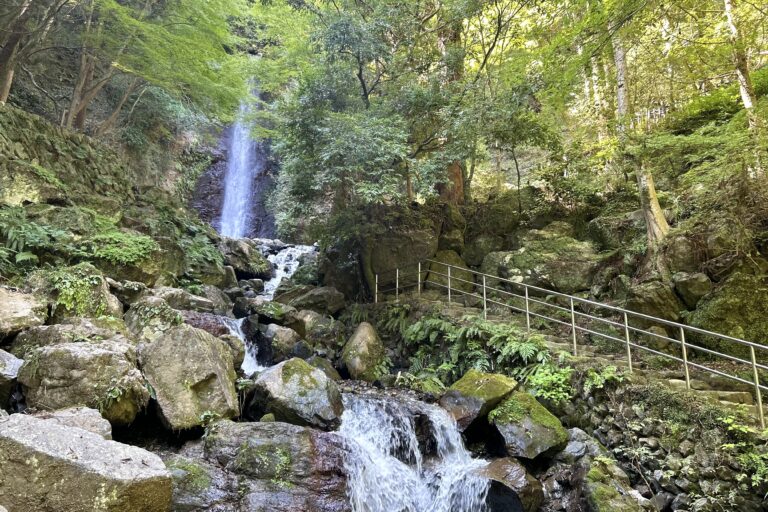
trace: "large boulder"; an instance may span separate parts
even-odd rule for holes
[[[362,322],[344,346],[341,356],[343,364],[353,379],[369,381],[374,381],[381,377],[386,371],[387,356],[385,348],[375,329],[370,323]]]
[[[488,416],[489,421],[499,432],[503,437],[507,453],[511,456],[532,459],[543,453],[562,449],[568,443],[568,433],[557,418],[544,407],[530,394],[518,391],[513,393],[502,401]]]
[[[610,215],[597,217],[589,222],[587,228],[588,235],[601,249],[608,250],[615,250],[630,245],[635,240],[645,235],[645,222],[641,209],[633,212]]]
[[[343,323],[328,316],[322,315],[314,311],[302,310],[296,314],[296,320],[292,326],[298,333],[317,349],[325,349],[330,355],[330,352],[336,353],[341,350],[345,342],[345,336]]]
[[[223,255],[225,263],[233,268],[236,274],[239,279],[246,279],[255,278],[268,279],[272,276],[273,270],[272,264],[262,254],[258,245],[255,241],[247,239],[242,239],[222,238],[219,248]]]
[[[698,254],[702,251],[698,251],[692,240],[682,234],[667,236],[662,250],[662,254],[668,268],[672,272],[697,272],[699,265],[699,261]]]
[[[522,506],[523,512],[537,512],[540,508],[544,498],[541,484],[527,470],[523,464],[513,458],[500,458],[492,461],[483,471],[483,475],[491,481],[490,497],[497,493],[504,494],[497,491],[495,487],[512,490],[516,495]],[[493,511],[498,509],[492,506]]]
[[[306,292],[294,298],[289,299],[287,303],[299,310],[312,310],[322,314],[334,315],[340,311],[345,307],[345,299],[343,294],[334,288],[326,286],[325,287],[313,288]]]
[[[474,276],[462,259],[454,250],[444,250],[438,252],[430,263],[428,267],[429,272],[426,279],[428,286],[432,286],[440,290],[447,290],[449,269],[448,265],[453,266],[450,268],[451,280],[451,288],[460,291],[470,293],[474,291]]]
[[[543,230],[531,230],[521,236],[520,249],[513,251],[498,253],[490,253],[483,262],[482,271],[492,275],[498,275],[513,281],[541,287],[568,294],[589,290],[594,275],[597,271],[601,259],[589,242],[580,241],[573,238],[570,226],[562,222],[553,222]]]
[[[44,300],[42,300],[34,295],[23,293],[6,288],[0,286],[0,340],[10,337],[28,328],[44,324],[47,318],[47,306]]]
[[[274,362],[281,362],[291,358],[294,353],[294,349],[296,345],[302,338],[296,331],[287,327],[283,327],[276,324],[270,324],[261,329],[262,336],[266,342],[270,344]]]
[[[302,359],[294,358],[267,369],[259,375],[247,400],[246,413],[249,417],[257,419],[266,414],[273,414],[277,420],[299,425],[315,427],[331,431],[339,426],[343,408],[340,392],[335,382],[327,377],[323,371],[310,365]]]
[[[480,266],[487,255],[492,252],[501,251],[504,245],[504,239],[499,236],[481,234],[476,238],[467,243],[464,247],[462,254],[462,258],[468,265],[475,266]]]
[[[62,426],[82,429],[96,434],[105,439],[112,440],[112,426],[101,414],[98,410],[86,407],[71,407],[73,408],[62,409],[54,411],[41,411],[34,414],[36,418],[55,423]]]
[[[29,352],[19,372],[18,379],[22,386],[29,407],[45,410],[53,410],[77,406],[83,406],[98,409],[107,420],[116,425],[126,425],[132,422],[140,410],[148,404],[149,394],[141,374],[135,365],[136,359],[134,346],[110,341],[95,343],[66,343],[37,348]]]
[[[234,384],[236,380],[232,352],[225,342],[201,330],[182,324],[169,330],[150,343],[140,346],[141,367],[145,377],[154,390],[162,417],[171,429],[180,430],[202,425],[214,417],[229,418],[238,415],[238,400]]]
[[[0,409],[3,409],[7,405],[18,375],[19,370],[23,364],[22,360],[7,352],[0,350]]]
[[[97,343],[108,341],[129,345],[135,345],[133,338],[128,334],[126,326],[121,320],[106,317],[97,319],[87,318],[75,318],[67,319],[67,323],[37,326],[20,333],[14,340],[9,350],[18,357],[24,359],[32,351],[37,348],[69,343],[78,343],[82,342]]]
[[[241,510],[280,512],[351,512],[347,491],[346,472],[344,468],[347,452],[343,438],[335,434],[279,422],[237,423],[229,421],[219,421],[211,427],[205,439],[204,458],[239,478],[241,485],[237,497]]]
[[[111,441],[89,431],[65,426],[26,415],[16,414],[0,420],[0,500],[13,511],[59,512],[122,512],[127,511],[168,512],[171,502],[171,478],[162,461],[155,455],[145,450]]]
[[[221,316],[210,313],[203,313],[192,311],[180,311],[185,324],[205,331],[212,335],[217,337],[229,334],[231,331],[229,327]]]
[[[213,313],[216,308],[214,302],[208,298],[195,295],[183,289],[167,287],[160,287],[151,291],[153,295],[162,299],[172,308],[178,310],[193,311],[205,313]]]
[[[671,285],[667,283],[659,281],[649,281],[635,285],[630,288],[630,295],[626,303],[626,308],[632,311],[672,321],[679,321],[681,317],[679,313],[686,308],[674,292]],[[646,326],[651,325],[646,321],[635,318],[630,317],[630,321],[642,326]]]
[[[467,372],[464,376],[452,385],[440,399],[439,404],[456,420],[460,430],[466,430],[475,419],[485,416],[518,387],[518,383],[513,379],[504,375],[485,373],[472,369]]]
[[[702,273],[691,273],[678,272],[671,277],[674,284],[674,288],[678,295],[689,309],[694,309],[700,300],[712,290],[712,282],[706,274]]]
[[[632,489],[629,478],[613,459],[606,455],[591,458],[584,485],[586,498],[591,511],[596,512],[611,512],[619,510],[623,512],[642,512],[644,509],[630,493]]]
[[[173,480],[173,512],[186,512],[209,511],[234,512],[238,497],[238,480],[235,476],[213,464],[201,459],[196,452],[193,457],[182,454],[171,455],[164,459],[165,464],[169,471]]]
[[[176,326],[182,324],[184,320],[181,314],[170,306],[166,301],[158,297],[146,297],[133,304],[125,315],[125,322],[130,332],[140,340],[146,342],[150,342]]]

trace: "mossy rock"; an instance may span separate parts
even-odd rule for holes
[[[565,447],[568,441],[568,433],[559,420],[543,406],[531,395],[525,392],[518,391],[507,397],[499,406],[489,413],[488,418],[490,423],[495,426],[504,439],[507,453],[511,456],[532,459],[546,452],[553,452]]]
[[[479,266],[482,264],[485,257],[492,252],[501,251],[504,245],[504,239],[499,236],[483,234],[465,244],[462,254],[462,257],[468,265]]]
[[[361,322],[344,347],[341,356],[342,362],[352,378],[372,382],[380,378],[389,371],[385,348],[374,327],[366,322]]]
[[[513,379],[504,375],[485,373],[472,369],[467,372],[462,378],[453,384],[440,400],[440,405],[452,415],[462,430],[468,428],[470,424],[478,418],[484,417],[506,397],[518,387],[518,383]]]
[[[170,306],[166,301],[158,297],[146,297],[133,304],[125,315],[125,323],[132,334],[142,341],[152,341],[167,331],[174,327],[182,324],[184,320],[181,314]]]
[[[592,512],[611,512],[615,511],[642,512],[643,508],[628,492],[632,489],[628,477],[618,466],[615,460],[602,456],[592,458],[585,480],[586,499]]]
[[[451,289],[467,293],[472,293],[475,289],[474,276],[457,252],[453,250],[444,250],[438,252],[434,257],[435,262],[431,262],[428,267],[429,271],[426,281],[428,286],[433,286],[440,290],[447,290],[449,267],[446,265],[453,265],[450,269],[451,279]]]

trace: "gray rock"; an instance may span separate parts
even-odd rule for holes
[[[272,412],[277,420],[304,426],[313,426],[321,429],[330,430],[337,428],[340,424],[340,419],[344,409],[340,392],[335,382],[328,378],[324,372],[310,365],[301,359],[294,358],[269,368],[259,375],[246,401],[246,413],[248,417],[255,419]]]
[[[361,322],[344,347],[341,357],[344,365],[353,379],[362,380],[371,382],[381,377],[382,367],[386,360],[385,348],[374,327],[366,322]]]
[[[677,273],[672,276],[675,290],[689,309],[694,309],[700,300],[712,290],[712,283],[707,275],[702,273],[696,273],[692,274],[686,273]]]
[[[70,318],[64,323],[49,325],[44,325],[31,328],[19,334],[14,340],[10,348],[10,352],[22,359],[29,353],[37,348],[51,346],[66,343],[99,343],[107,341],[130,345],[135,345],[135,341],[129,334],[125,325],[121,320],[109,318],[94,319],[90,318]]]
[[[18,292],[4,287],[0,287],[0,340],[14,335],[25,329],[45,323],[47,316],[47,306],[45,302],[34,295]]]
[[[462,257],[467,264],[473,266],[477,266],[481,265],[485,257],[492,252],[501,251],[505,241],[499,236],[486,235],[482,234],[466,244],[462,253]]]
[[[267,343],[271,344],[274,363],[281,362],[292,357],[295,345],[301,340],[301,336],[295,331],[287,327],[283,327],[276,324],[270,324],[262,329],[263,336]]]
[[[158,297],[147,297],[135,303],[131,307],[125,315],[125,323],[132,334],[142,341],[149,342],[153,340],[167,331],[183,323],[183,318],[181,314],[170,306],[166,301]]]
[[[541,484],[533,476],[529,474],[525,467],[515,459],[511,458],[494,459],[483,471],[483,475],[493,482],[498,483],[511,490],[516,494],[522,506],[523,512],[535,512],[539,510],[544,498]]]
[[[8,403],[14,385],[18,376],[19,370],[23,364],[23,360],[17,358],[13,355],[0,349],[0,409],[4,408]]]
[[[498,431],[504,439],[507,453],[512,456],[521,457],[532,459],[546,452],[553,452],[561,449],[567,445],[569,435],[558,419],[549,412],[530,394],[523,392],[514,392],[501,402],[501,404],[488,415],[489,421]]]
[[[295,298],[289,300],[288,304],[294,307],[298,310],[311,310],[323,314],[334,315],[340,311],[345,307],[345,296],[335,288],[326,286],[311,289],[307,292]]]
[[[182,289],[167,287],[161,287],[156,289],[152,290],[153,295],[162,299],[172,308],[178,310],[195,311],[205,313],[213,313],[216,308],[213,301],[205,297],[200,297]]]
[[[63,426],[26,415],[16,414],[0,421],[0,495],[4,504],[14,511],[33,510],[37,512],[122,512],[127,511],[168,512],[171,502],[171,478],[163,463],[157,456],[142,449],[106,440],[96,434],[80,429]]]
[[[215,465],[202,460],[200,456],[171,455],[164,460],[173,480],[173,512],[196,512],[200,511],[233,512],[237,510],[238,491],[237,478]]]
[[[219,248],[224,256],[225,263],[233,268],[238,278],[243,279],[255,278],[268,279],[272,276],[273,270],[272,264],[263,256],[258,245],[255,241],[247,239],[242,239],[222,238]]]
[[[110,423],[102,417],[98,410],[85,407],[75,407],[50,412],[44,411],[33,414],[36,418],[55,423],[62,426],[82,429],[94,433],[107,440],[112,440],[112,427]]]
[[[230,418],[238,415],[238,400],[234,384],[236,377],[231,350],[225,342],[204,331],[185,325],[172,328],[151,343],[143,345],[140,349],[141,367],[145,377],[154,390],[162,416],[171,429],[180,430],[202,425],[214,418]]]

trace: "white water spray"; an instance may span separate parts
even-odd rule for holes
[[[282,249],[277,253],[268,255],[267,258],[273,265],[274,269],[274,274],[272,278],[264,283],[264,290],[261,295],[271,301],[274,297],[275,292],[283,279],[290,279],[299,267],[301,256],[308,254],[317,250],[315,246],[297,245],[292,245]]]

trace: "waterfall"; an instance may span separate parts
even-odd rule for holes
[[[455,422],[449,414],[439,407],[401,397],[395,399],[384,396],[367,396],[345,393],[343,397],[345,408],[339,433],[347,440],[350,452],[345,462],[345,468],[348,475],[348,494],[353,512],[485,512],[487,508],[485,504],[490,485],[488,480],[478,475],[488,462],[473,458],[464,446]],[[426,416],[429,433],[435,444],[435,454],[422,455],[417,434],[417,416]]]
[[[268,254],[267,259],[273,264],[274,270],[274,274],[272,278],[265,282],[264,290],[261,295],[270,300],[274,298],[275,292],[283,279],[287,279],[293,276],[299,266],[301,256],[313,252],[317,250],[315,246],[297,245],[292,245],[283,248],[274,254]]]

